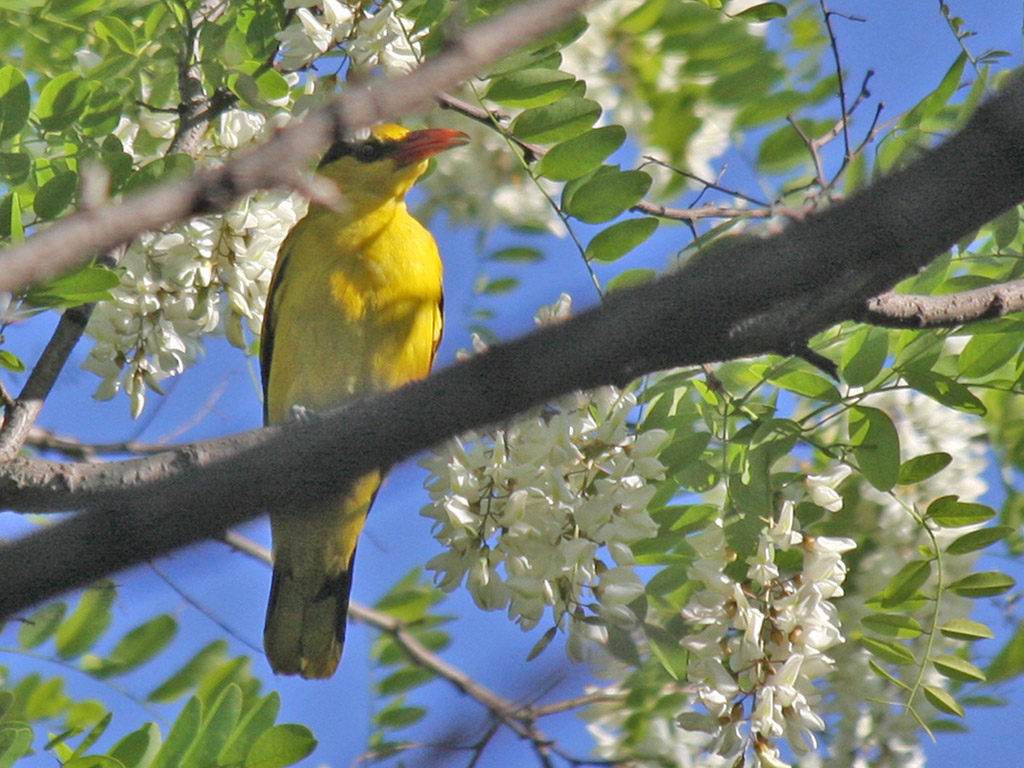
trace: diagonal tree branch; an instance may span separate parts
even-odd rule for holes
[[[301,424],[291,424],[268,436],[236,436],[242,448],[201,468],[192,467],[142,487],[95,489],[83,514],[0,548],[0,616],[7,616],[66,589],[201,539],[221,536],[228,527],[255,516],[282,497],[299,510],[336,494],[353,478],[409,456],[455,434],[497,422],[570,390],[627,382],[644,373],[673,366],[802,348],[811,335],[839,321],[861,317],[865,302],[921,268],[972,231],[1024,199],[1024,77],[1018,74],[1007,81],[1001,94],[980,107],[961,132],[914,163],[831,208],[798,221],[773,238],[744,240],[648,286],[612,293],[601,306],[450,367],[424,380]]]

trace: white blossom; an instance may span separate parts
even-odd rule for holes
[[[692,654],[686,677],[695,688],[696,700],[707,710],[707,718],[698,712],[683,712],[678,721],[682,728],[705,731],[711,738],[705,749],[717,758],[732,761],[747,749],[758,765],[784,766],[776,741],[784,738],[798,754],[817,748],[815,733],[826,726],[817,710],[821,697],[815,682],[834,668],[834,662],[825,652],[843,642],[837,610],[829,599],[839,595],[847,570],[841,556],[855,545],[850,539],[808,536],[794,529],[793,501],[783,501],[778,520],[769,522],[759,536],[756,553],[748,557],[746,579],[737,582],[725,572],[730,560],[723,519],[718,518],[689,540],[697,555],[687,573],[691,580],[700,584],[681,613],[695,628],[681,643]],[[774,560],[775,552],[800,544],[804,552],[802,567],[796,573],[782,573]]]
[[[629,627],[637,622],[629,605],[643,594],[644,586],[634,571],[631,544],[656,534],[657,528],[646,509],[655,489],[648,481],[665,473],[655,456],[669,435],[657,429],[636,435],[628,423],[637,401],[631,392],[608,387],[589,392],[575,392],[489,431],[462,436],[441,447],[421,462],[432,473],[426,484],[432,500],[420,513],[433,520],[434,536],[450,551],[428,562],[442,588],[449,591],[464,583],[479,606],[492,610],[508,608],[509,616],[527,630],[538,624],[549,609],[555,624],[571,634],[566,650],[574,659],[586,656],[585,645],[606,635],[587,618]],[[556,322],[568,315],[572,302],[565,296],[537,313],[537,322]],[[487,351],[475,340],[478,353]]]

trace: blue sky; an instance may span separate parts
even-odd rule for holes
[[[160,440],[174,434],[173,442],[186,442],[255,428],[261,420],[256,363],[220,340],[210,342],[204,362],[170,385],[163,401],[154,397],[142,420],[132,423],[124,398],[100,404],[87,397],[98,381],[77,367],[85,353],[79,348],[44,410],[40,424],[89,441]],[[830,7],[868,19],[866,23],[835,19],[843,57],[851,82],[859,82],[867,68],[873,69],[872,102],[885,101],[887,116],[899,114],[936,86],[959,49],[938,12],[937,3],[833,0]],[[540,279],[535,272],[521,289],[505,298],[482,300],[471,293],[480,266],[475,232],[449,228],[439,221],[432,226],[446,260],[447,320],[438,363],[451,364],[457,349],[469,346],[467,309],[484,303],[498,312],[496,327],[506,338],[529,330],[535,309],[567,290],[581,306],[597,301],[590,280],[573,250],[554,237],[540,241],[548,257]],[[283,678],[271,682],[283,695],[281,722],[303,722],[322,740],[317,761],[348,766],[366,743],[373,672],[367,666],[369,634],[359,625],[351,626],[342,666],[335,679],[321,684]],[[174,584],[231,629],[233,651],[253,655],[255,672],[272,679],[259,650],[270,570],[216,544],[207,544],[170,556],[157,565]],[[446,655],[472,676],[512,697],[539,693],[553,678],[565,676],[567,691],[578,688],[559,648],[552,648],[528,668],[521,662],[540,632],[521,633],[501,614],[481,614],[463,594],[454,594],[443,611],[463,617],[449,627],[454,641]],[[410,569],[438,551],[426,520],[416,514],[424,502],[422,470],[411,464],[394,469],[371,514],[355,570],[354,599],[371,604]],[[159,673],[147,669],[127,679],[132,687],[145,691],[203,644],[224,634],[222,629],[186,602],[149,566],[118,576],[122,589],[115,610],[115,636],[160,612],[175,613],[183,625],[172,653]],[[1010,706],[972,713],[970,734],[944,734],[928,749],[929,765],[944,768],[982,761],[993,767],[1020,765],[1019,751],[1013,739],[1007,739],[1024,716],[1024,689],[1018,681],[1007,688]],[[949,3],[979,35],[967,41],[975,53],[993,47],[1008,50],[1020,64],[1021,6],[1019,0]],[[11,348],[27,361],[35,359],[47,339],[53,321],[43,317],[7,333]],[[480,723],[479,709],[437,684],[417,695],[440,708],[435,724],[468,715]],[[663,266],[678,247],[679,228],[665,227],[626,266]],[[527,749],[506,735],[491,746],[482,765],[504,765],[532,760]],[[112,729],[123,734],[153,716],[127,700]],[[78,695],[111,698],[104,685],[68,673],[68,687]],[[580,727],[569,718],[550,727],[576,754],[584,755],[587,743],[569,736]],[[3,655],[0,662],[16,669],[60,673],[52,664]],[[522,235],[496,231],[487,242],[491,248],[523,243]],[[0,534],[26,529],[26,523],[6,514],[0,517]],[[245,532],[263,543],[269,543],[264,521],[246,526]],[[722,182],[736,186],[749,182],[737,162],[735,176]],[[38,757],[32,764],[53,765],[50,757]],[[175,435],[181,425],[196,419],[186,431]]]

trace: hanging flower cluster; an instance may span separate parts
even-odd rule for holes
[[[123,389],[130,396],[133,417],[144,409],[148,387],[159,391],[160,381],[180,373],[195,361],[202,348],[202,335],[223,328],[234,345],[245,348],[243,325],[255,336],[260,332],[266,295],[279,247],[290,230],[305,213],[306,203],[299,195],[275,190],[258,192],[239,201],[224,215],[197,217],[159,232],[143,234],[132,242],[119,263],[121,283],[112,290],[112,299],[98,304],[86,332],[96,341],[82,367],[103,378],[94,397],[107,400]],[[263,115],[235,108],[221,116],[217,130],[204,144],[208,157],[218,158],[282,122],[281,118],[268,121]],[[173,136],[174,126],[167,119],[148,118],[142,128],[153,138]],[[128,151],[135,145],[139,128],[125,122],[115,131]]]
[[[657,529],[646,508],[655,491],[650,481],[664,478],[664,468],[656,457],[668,434],[661,430],[633,433],[627,420],[637,404],[633,393],[608,386],[594,391],[573,393],[490,431],[466,434],[443,445],[421,462],[433,474],[426,484],[433,501],[420,513],[434,521],[434,535],[446,550],[428,562],[442,589],[450,592],[464,582],[478,605],[487,610],[504,610],[526,630],[537,624],[549,606],[556,624],[570,633],[568,651],[575,659],[583,655],[585,640],[602,640],[607,633],[600,622],[587,621],[588,615],[628,626],[636,621],[628,605],[643,593],[643,585],[633,569],[632,543],[655,535]],[[569,314],[570,300],[564,294],[557,304],[538,313],[538,322],[555,321]]]
[[[761,530],[756,553],[748,558],[745,576],[737,581],[725,572],[734,558],[727,545],[721,517],[690,540],[698,555],[687,575],[703,585],[683,609],[683,616],[699,629],[681,642],[693,654],[686,673],[705,712],[685,712],[677,720],[684,729],[707,732],[712,738],[706,750],[730,762],[749,750],[759,766],[784,766],[776,740],[785,737],[794,751],[801,754],[817,747],[815,733],[826,726],[819,714],[821,696],[814,682],[834,669],[834,661],[824,652],[843,641],[836,607],[831,601],[843,594],[842,586],[847,570],[841,555],[856,546],[850,538],[807,536],[794,529],[794,501],[784,501],[777,521]],[[775,553],[797,547],[803,551],[802,567],[795,573],[781,573]]]
[[[285,0],[285,8],[295,10],[293,22],[276,36],[281,44],[281,56],[279,66],[286,71],[293,71],[306,67],[334,46],[343,46],[355,71],[365,74],[378,65],[388,76],[407,73],[416,66],[420,54],[418,41],[427,31],[419,30],[413,36],[410,24],[404,25],[396,14],[394,4],[384,3],[375,13],[371,13],[360,3],[342,2],[338,0]]]

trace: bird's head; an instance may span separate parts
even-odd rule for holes
[[[427,170],[429,158],[438,153],[467,143],[470,138],[460,131],[449,129],[434,129],[410,130],[394,124],[382,124],[372,129],[369,137],[335,142],[328,150],[319,165],[318,172],[332,179],[343,193],[358,204],[375,205],[391,198],[402,199],[419,177]]]

